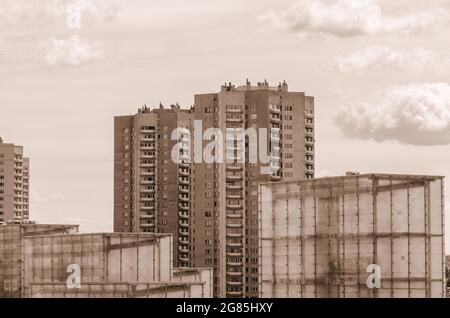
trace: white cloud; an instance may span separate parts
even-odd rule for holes
[[[378,141],[394,140],[402,143],[416,145],[445,145],[450,144],[450,86],[446,83],[418,83],[405,86],[398,86],[371,97],[370,101],[363,103],[356,107],[348,107],[341,110],[335,118],[335,122],[347,137],[365,139],[372,139]]]
[[[52,201],[63,201],[66,199],[65,198],[61,193],[41,194],[40,192],[36,191],[31,191],[30,195],[32,204],[33,203],[48,203]]]
[[[46,52],[44,58],[45,63],[50,67],[61,65],[78,66],[86,63],[101,56],[101,53],[97,44],[93,44],[77,35],[73,35],[73,36],[63,39],[50,38],[45,44],[45,48]]]
[[[382,9],[377,0],[300,0],[297,5],[283,12],[272,12],[262,17],[263,21],[267,22],[276,27],[288,29],[304,34],[319,33],[329,34],[340,37],[348,37],[373,34],[398,32],[407,34],[421,31],[438,30],[446,26],[450,23],[450,14],[448,10],[439,6],[431,7],[425,11],[405,13],[394,15],[385,14]]]
[[[0,25],[9,24],[45,24],[58,22],[65,23],[67,15],[67,10],[70,5],[76,5],[80,7],[82,21],[90,21],[103,22],[113,20],[117,15],[120,9],[117,1],[111,0],[0,0]]]
[[[440,66],[448,63],[448,61],[442,60],[440,56],[436,51],[419,48],[407,49],[395,49],[383,46],[371,46],[352,53],[346,56],[341,56],[335,59],[336,68],[341,72],[349,72],[369,70],[394,69],[416,71],[422,70],[427,68]]]

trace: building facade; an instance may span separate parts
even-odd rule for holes
[[[265,81],[253,86],[247,81],[245,85],[236,87],[230,83],[224,85],[218,93],[195,95],[195,106],[188,111],[172,105],[171,109],[142,109],[137,115],[115,117],[115,231],[140,231],[173,233],[175,237],[175,265],[181,267],[214,267],[214,295],[222,297],[258,297],[258,186],[260,182],[274,182],[310,178],[314,178],[314,99],[301,92],[289,92],[287,83],[272,87]],[[223,142],[223,149],[210,151],[216,157],[220,151],[223,160],[207,161],[205,153],[209,152],[209,146],[215,142]],[[176,163],[171,159],[171,152],[174,146],[181,143],[182,147],[175,150],[182,155]],[[175,128],[185,128],[182,132],[170,137]],[[146,139],[151,137],[151,148],[147,149]],[[146,198],[144,190],[151,193],[148,204]],[[222,135],[223,139],[210,129],[215,129]],[[148,218],[151,225],[142,226]],[[151,181],[148,187],[142,185]]]
[[[23,147],[9,143],[4,143],[0,137],[0,223],[3,222],[29,220],[29,159],[24,157],[23,151]]]
[[[260,297],[266,298],[412,298],[445,297],[444,234],[444,178],[432,176],[367,174],[260,185],[260,279]]]
[[[181,109],[178,105],[174,105],[169,109],[159,109],[151,110],[146,107],[141,108],[137,114],[132,116],[121,116],[115,118],[114,182],[114,232],[123,232],[170,233],[174,235],[174,266],[187,267],[191,265],[189,257],[189,248],[190,236],[189,227],[193,192],[191,188],[191,163],[188,158],[178,164],[173,161],[171,154],[173,148],[184,136],[179,136],[179,140],[172,140],[172,132],[178,128],[186,128],[188,136],[191,125],[192,111]]]
[[[228,129],[254,129],[258,136],[258,141],[251,138],[250,133],[245,135],[245,140],[227,141],[226,148],[236,160],[229,160],[224,164],[195,164],[194,174],[195,204],[193,211],[193,240],[191,253],[194,267],[213,266],[215,294],[224,297],[258,297],[258,184],[262,182],[314,178],[314,99],[300,92],[289,92],[286,82],[271,88],[266,81],[253,86],[247,81],[246,85],[237,87],[230,84],[223,85],[219,93],[195,95],[194,119],[203,121],[203,131],[212,128],[218,128],[225,136]],[[276,168],[268,174],[264,169],[269,165],[262,162],[260,156],[256,162],[250,162],[250,147],[255,147],[257,142],[260,149],[266,147]],[[267,145],[261,145],[261,133],[267,133]],[[245,163],[239,157],[240,146],[245,149]],[[210,141],[205,140],[202,147],[206,147]]]

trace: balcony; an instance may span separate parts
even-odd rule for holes
[[[142,137],[140,140],[143,142],[153,142],[155,141],[155,137]]]
[[[243,226],[243,224],[235,223],[227,223],[227,227],[230,228],[242,228]]]
[[[226,108],[226,112],[229,113],[242,113],[243,111],[242,107],[238,108]]]
[[[190,191],[190,190],[189,186],[179,186],[179,191],[185,193],[189,193]]]
[[[239,189],[243,189],[243,185],[240,183],[238,184],[227,184],[226,187],[228,189],[234,190]]]
[[[228,194],[227,192],[226,197],[228,199],[241,199],[243,198],[242,194]]]
[[[180,167],[189,167],[190,165],[189,161],[187,160],[182,160],[179,164]]]
[[[280,116],[276,116],[272,115],[270,117],[270,121],[275,123],[279,123],[281,121],[281,117]]]
[[[189,213],[185,211],[179,211],[179,217],[185,219],[189,219]]]
[[[143,197],[145,198],[140,198],[139,201],[144,202],[154,202],[155,200],[154,196],[153,198],[149,197],[151,198],[147,198]]]
[[[227,295],[235,297],[233,296],[241,296],[243,293],[243,291],[227,291],[227,293],[226,291]]]
[[[233,238],[233,237],[238,238],[239,238],[243,237],[243,233],[242,232],[240,233],[228,233],[230,232],[226,233],[227,236]]]
[[[315,169],[314,171],[314,167],[309,167],[307,166],[305,170],[306,170],[306,173],[310,174],[314,173]]]
[[[305,157],[305,161],[308,165],[309,164],[313,165],[314,163],[314,159],[306,159]]]
[[[235,242],[231,241],[232,242],[228,241],[226,242],[228,243],[226,243],[228,247],[242,247],[243,245],[243,243],[241,242],[237,242],[233,241]]]
[[[151,134],[156,133],[156,131],[153,127],[153,129],[142,128],[140,131],[141,133],[146,134]]]
[[[183,245],[185,245],[189,244],[189,239],[186,237],[179,237],[179,243]]]
[[[179,174],[183,176],[189,176],[190,172],[189,173],[189,169],[179,169]]]
[[[183,203],[179,203],[179,208],[182,210],[189,210],[190,207],[189,204]]]
[[[152,159],[156,158],[156,155],[154,154],[143,154],[139,157],[141,157],[141,159]]]
[[[149,172],[151,171],[143,171],[139,174],[142,176],[155,176],[155,171]]]
[[[179,200],[185,202],[189,202],[190,198],[188,194],[179,194]]]
[[[178,235],[185,236],[189,236],[189,231],[184,229],[180,228],[178,232],[180,234]]]
[[[189,253],[189,248],[185,246],[179,246],[178,249],[180,253]]]
[[[275,113],[277,114],[281,113],[281,106],[275,105],[271,105],[269,106],[269,110],[271,113]]]
[[[227,256],[234,257],[242,257],[243,255],[242,251],[240,252],[227,252],[227,254],[226,252]]]
[[[153,223],[146,223],[142,224],[141,222],[140,227],[142,228],[146,228],[144,229],[155,227],[155,224]]]
[[[227,260],[227,265],[230,266],[241,266],[243,265],[242,261],[234,260]]]
[[[305,154],[308,155],[314,155],[314,151],[313,148],[306,148],[305,150]]]
[[[234,219],[241,218],[242,218],[242,214],[234,213],[227,213],[227,217],[230,218]]]
[[[227,281],[227,285],[234,286],[239,286],[243,285],[243,282],[241,281]]]
[[[226,118],[226,122],[233,123],[239,123],[243,122],[243,118],[241,117],[242,118],[237,117],[239,118]]]
[[[243,175],[241,174],[226,174],[226,178],[229,180],[241,180],[243,179]]]
[[[140,193],[154,193],[155,191],[155,189],[140,189]]]
[[[314,137],[314,132],[312,131],[306,130],[305,132],[305,136],[308,137]]]
[[[155,218],[155,215],[151,214],[153,215],[145,214],[141,214],[140,217],[140,219],[146,219],[144,220],[153,219]]]
[[[179,177],[179,181],[182,185],[183,184],[189,185],[190,183],[189,178],[187,177]]]
[[[226,167],[227,170],[238,171],[242,171],[243,167],[243,165],[229,164],[227,164]]]
[[[154,168],[155,166],[155,164],[153,163],[142,163],[141,162],[140,167],[145,168]]]
[[[143,185],[154,185],[155,183],[155,178],[148,180],[142,179],[140,180],[140,184]]]
[[[179,226],[182,227],[189,227],[189,222],[185,220],[179,220]]]
[[[240,204],[227,204],[226,207],[230,209],[241,209],[243,208],[243,204],[242,203]]]
[[[305,111],[305,118],[314,118],[314,114],[311,112],[309,112]]]
[[[312,122],[305,122],[305,128],[314,128],[314,123]]]
[[[144,151],[155,150],[156,148],[156,146],[142,146],[141,145],[140,150]]]
[[[305,145],[308,146],[313,146],[314,145],[314,141],[312,140],[305,140]]]
[[[153,210],[156,208],[153,206],[143,206],[139,208],[142,210],[146,210],[144,211]]]
[[[238,277],[243,275],[243,272],[235,271],[227,271],[227,275],[232,276],[236,276]]]
[[[280,140],[281,139],[279,134],[271,134],[271,136],[270,136],[272,141],[274,141],[279,142]]]
[[[179,261],[184,262],[189,262],[189,258],[187,257],[182,257],[180,254],[179,259]]]

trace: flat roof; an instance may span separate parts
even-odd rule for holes
[[[349,179],[362,178],[367,179],[404,180],[429,180],[444,179],[446,176],[428,175],[400,174],[375,173],[366,173],[362,174],[348,175],[337,176],[333,176],[310,179],[301,179],[288,181],[270,182],[265,182],[258,184],[260,185],[269,186],[286,183],[304,183],[317,182],[332,181],[336,181],[344,179]]]

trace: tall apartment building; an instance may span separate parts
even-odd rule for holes
[[[173,105],[170,110],[162,108],[151,110],[146,106],[140,109],[136,115],[115,117],[114,182],[114,232],[135,232],[168,233],[174,234],[174,266],[189,267],[189,246],[190,238],[189,225],[192,200],[191,177],[191,164],[189,159],[177,164],[171,159],[171,150],[178,141],[170,139],[172,132],[177,128],[185,127],[188,133],[191,126],[192,110],[181,109],[178,105]]]
[[[203,121],[203,129],[217,127],[225,134],[227,129],[245,129],[253,128],[260,133],[260,129],[267,129],[267,147],[274,157],[275,149],[279,153],[273,162],[278,162],[280,169],[272,174],[261,173],[264,165],[258,157],[257,163],[249,163],[249,149],[256,142],[247,135],[244,143],[237,141],[227,142],[227,151],[237,151],[244,145],[247,160],[243,164],[239,159],[223,164],[196,164],[194,171],[195,202],[192,215],[195,222],[192,226],[193,238],[191,254],[194,266],[212,266],[214,270],[214,278],[215,294],[224,297],[258,297],[258,184],[262,182],[314,178],[314,99],[300,92],[289,92],[286,82],[271,88],[266,81],[253,86],[247,81],[245,86],[236,87],[230,84],[224,85],[219,93],[195,95],[194,119]],[[204,141],[204,147],[210,141]]]
[[[300,92],[289,92],[286,82],[272,88],[266,81],[253,86],[247,81],[246,85],[237,87],[227,83],[216,93],[195,95],[195,107],[187,110],[174,106],[169,109],[142,109],[134,116],[115,117],[115,204],[114,231],[169,232],[175,234],[177,245],[175,251],[176,266],[205,267],[214,267],[214,295],[222,297],[258,297],[258,183],[308,179],[314,178],[314,99]],[[224,143],[224,162],[206,163],[201,153],[193,153],[208,149],[212,138],[202,138],[209,128],[217,128],[225,138],[229,129],[246,131],[245,136],[239,135]],[[173,145],[184,141],[184,147],[179,151],[186,157],[177,164],[170,159]],[[261,162],[260,154],[256,161],[251,160],[251,149],[258,147],[259,154],[267,153],[269,161]],[[180,134],[177,140],[171,141],[172,130],[185,127],[187,132]],[[252,138],[252,131],[256,132],[257,139]]]
[[[29,220],[29,159],[23,157],[23,147],[9,143],[4,143],[1,137],[0,140],[0,222]]]

